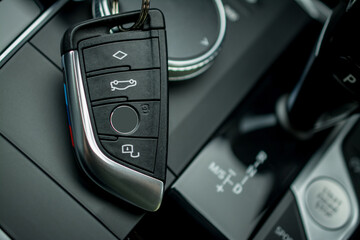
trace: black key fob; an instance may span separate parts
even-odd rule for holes
[[[72,141],[79,163],[88,176],[102,188],[128,202],[148,211],[156,211],[160,206],[163,197],[166,169],[168,133],[168,125],[167,50],[165,26],[163,14],[158,10],[149,10],[148,17],[140,29],[128,31],[113,31],[135,22],[139,16],[139,12],[133,12],[96,19],[84,22],[68,30],[63,37],[62,46],[62,60],[65,76],[65,90]]]

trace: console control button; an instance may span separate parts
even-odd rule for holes
[[[126,162],[130,164],[148,171],[153,172],[154,168],[156,154],[157,144],[157,139],[141,139],[127,138],[119,137],[117,141],[110,141],[102,140],[101,143],[105,150],[111,155],[118,159]]]
[[[119,97],[125,97],[129,100],[160,100],[160,70],[154,69],[155,70],[133,71],[128,71],[102,75],[94,77],[87,78],[91,102],[103,99]]]
[[[130,135],[133,137],[151,137],[155,138],[158,137],[158,133],[160,106],[159,101],[150,101],[146,102],[128,102],[102,105],[93,107],[94,118],[97,131],[98,134],[109,135]],[[121,118],[128,118],[129,122],[125,123],[126,120]],[[136,123],[136,117],[138,117],[138,123]]]
[[[284,197],[271,214],[254,238],[254,240],[263,240],[261,239],[270,240],[306,240],[305,232],[303,226],[303,225],[298,209],[296,201],[292,193],[289,190]]]
[[[337,182],[329,178],[321,178],[311,183],[307,188],[305,197],[306,201],[307,209],[312,217],[319,225],[328,229],[333,230],[338,229],[342,227],[347,223],[351,216],[351,205],[348,194],[342,186]]]
[[[113,129],[120,134],[122,134],[126,135],[131,134],[136,131],[139,125],[139,118],[137,113],[133,108],[126,105],[121,105],[113,110],[110,117],[110,122]]]
[[[152,39],[150,42],[149,39],[144,39],[146,40],[126,41],[111,43],[104,44],[88,48],[83,50],[85,65],[86,72],[89,72],[104,69],[115,67],[124,67],[122,66],[130,67],[131,70],[137,69],[141,69],[160,68],[158,39]],[[143,54],[145,53],[152,53],[150,54]]]

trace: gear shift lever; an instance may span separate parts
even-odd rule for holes
[[[311,137],[315,133],[332,126],[352,113],[358,108],[360,97],[360,51],[357,27],[360,22],[359,11],[359,6],[354,6],[354,9],[350,9],[354,5],[356,1],[346,0],[341,0],[327,20],[322,31],[313,55],[310,59],[301,79],[297,85],[291,93],[280,98],[278,102],[276,111],[281,125],[300,139],[306,139]]]

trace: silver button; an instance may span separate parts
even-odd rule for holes
[[[308,187],[306,191],[306,202],[307,208],[309,212],[312,217],[319,225],[328,229],[333,230],[340,228],[347,223],[351,216],[351,205],[348,194],[342,186],[337,182],[329,178],[321,178],[311,183]]]

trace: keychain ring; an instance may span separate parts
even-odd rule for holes
[[[124,28],[123,26],[119,26],[120,30],[124,31],[128,31],[136,29],[139,29],[144,23],[145,22],[148,15],[149,10],[150,6],[150,0],[142,0],[142,3],[140,12],[139,17],[135,23],[135,24],[128,28]],[[117,6],[117,11],[118,13],[119,9]],[[116,2],[118,1],[114,1],[112,2]]]
[[[92,13],[94,17],[101,17],[118,14],[120,13],[120,0],[93,0],[92,3]],[[124,28],[123,26],[118,26],[112,29],[111,28],[111,32],[122,31],[129,31],[135,29],[139,29],[143,25],[147,18],[150,6],[150,0],[142,0],[142,3],[140,12],[139,16],[137,20],[132,26],[128,28]]]

